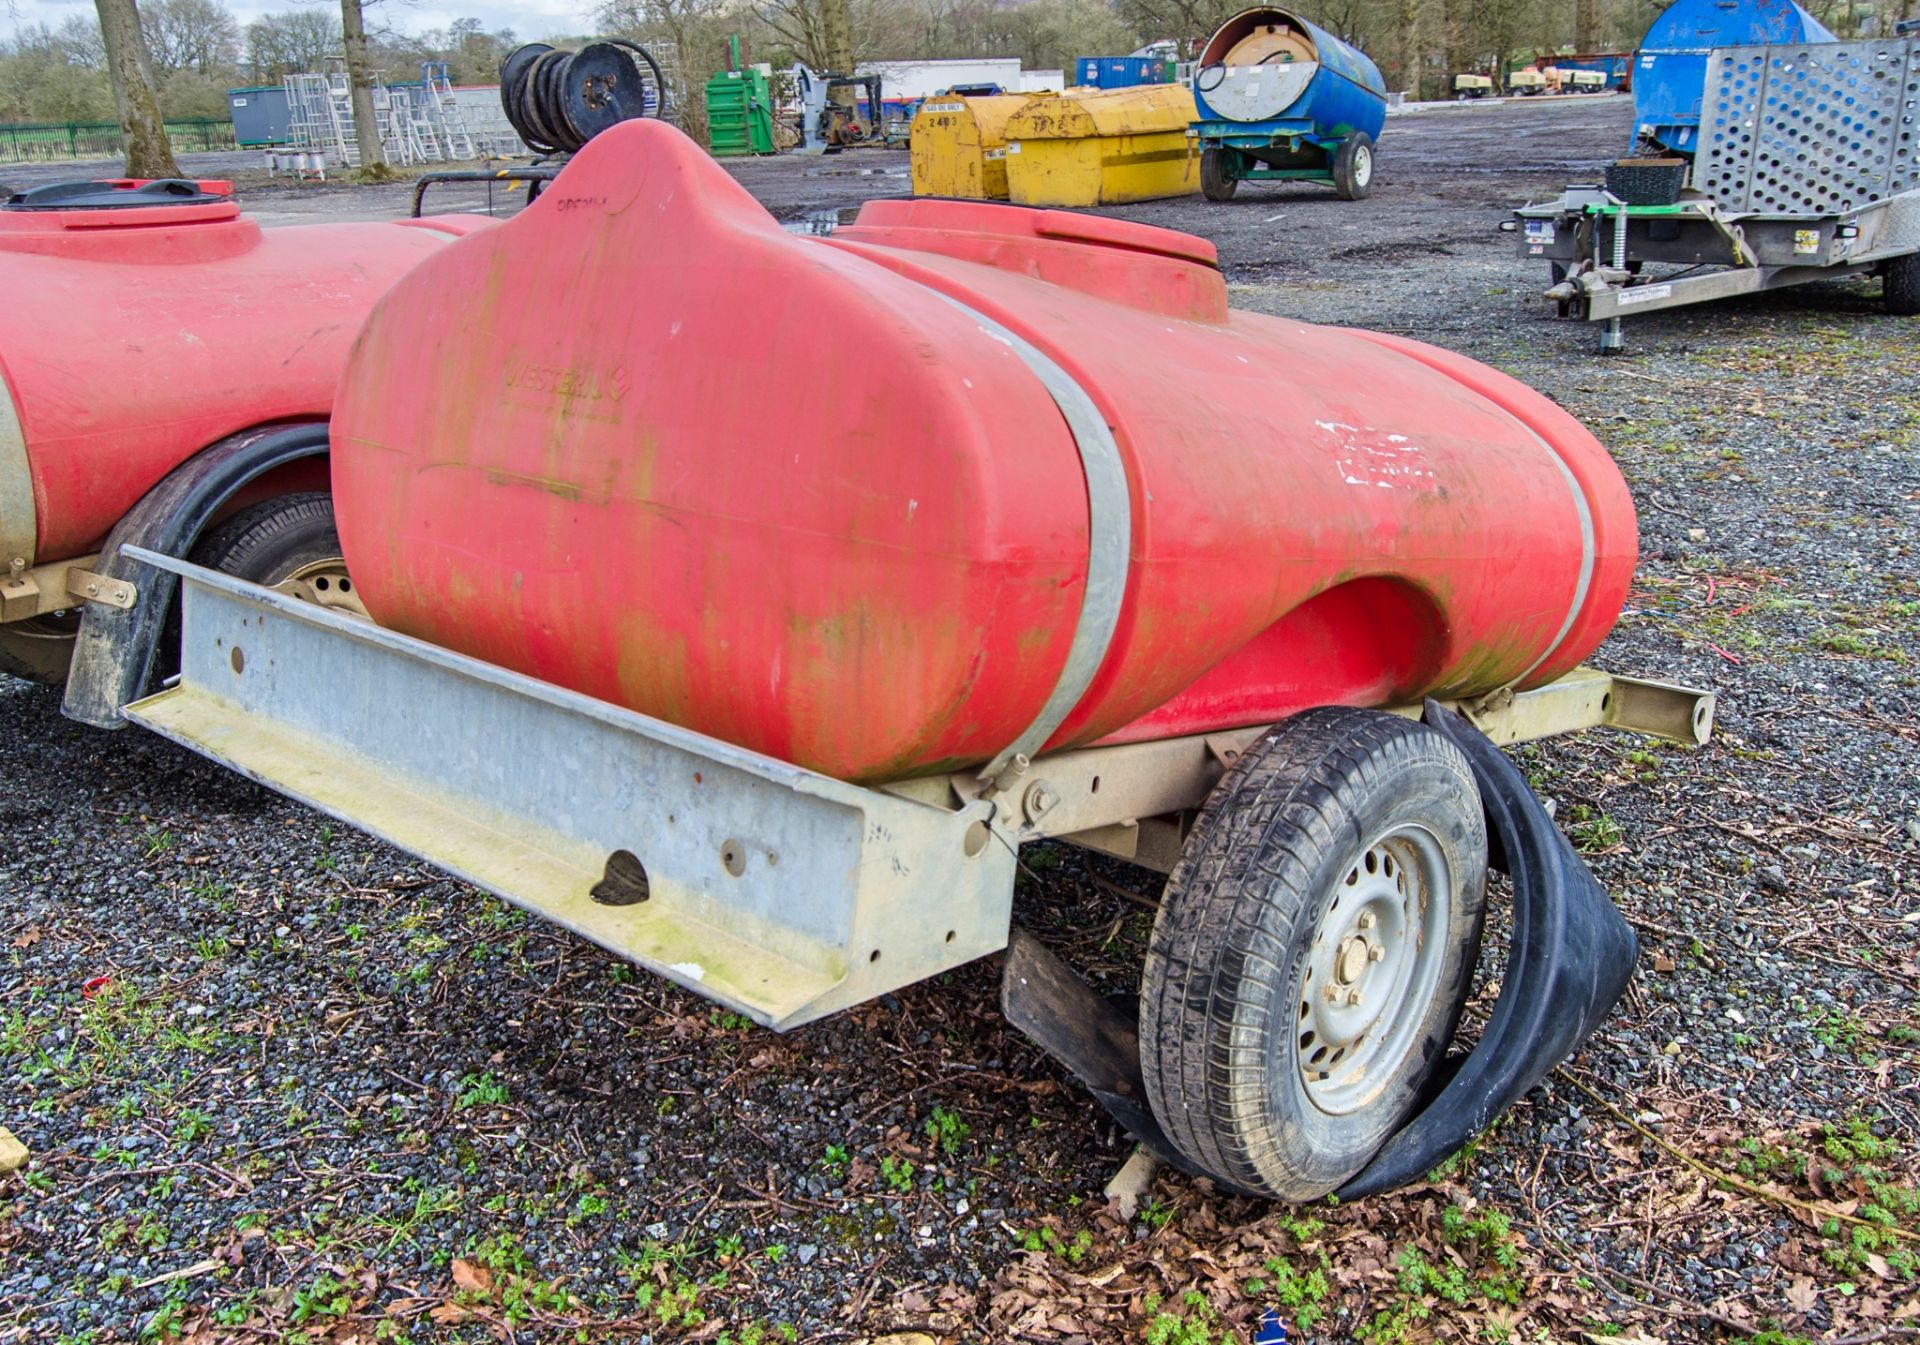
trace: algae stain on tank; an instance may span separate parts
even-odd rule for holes
[[[640,612],[630,612],[616,619],[612,625],[618,634],[613,679],[622,703],[649,705],[652,716],[676,723],[687,724],[695,707],[685,637]]]

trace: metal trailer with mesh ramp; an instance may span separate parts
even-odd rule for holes
[[[1521,255],[1550,262],[1552,287],[1545,291],[1564,315],[1602,324],[1601,350],[1622,348],[1622,317],[1849,275],[1881,276],[1889,311],[1905,317],[1920,311],[1920,34],[1901,34],[1880,40],[1718,48],[1708,60],[1698,147],[1693,157],[1616,164],[1605,183],[1571,186],[1555,201],[1522,207],[1501,228],[1517,234]],[[1658,165],[1671,165],[1676,193],[1658,200]]]

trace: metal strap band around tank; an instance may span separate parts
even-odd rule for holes
[[[0,579],[5,579],[16,558],[29,567],[35,562],[37,536],[37,511],[24,431],[4,370],[0,370]]]
[[[1073,638],[1051,694],[1029,726],[980,770],[980,779],[992,780],[1017,756],[1035,755],[1084,696],[1108,652],[1125,597],[1131,553],[1131,497],[1125,469],[1115,437],[1093,399],[1058,363],[1007,327],[946,294],[933,292],[977,322],[984,333],[1006,345],[1037,377],[1061,413],[1080,455],[1088,498],[1089,550],[1085,588]]]
[[[1544,436],[1523,423],[1523,427],[1534,437],[1562,476],[1574,501],[1581,533],[1582,555],[1581,566],[1574,593],[1561,627],[1528,667],[1510,681],[1509,686],[1522,682],[1544,663],[1559,647],[1571,630],[1588,596],[1597,560],[1597,542],[1590,504],[1581,485],[1562,456]]]

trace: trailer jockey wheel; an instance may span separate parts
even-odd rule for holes
[[[1349,201],[1363,199],[1369,194],[1374,164],[1373,141],[1363,132],[1355,131],[1342,142],[1334,157],[1332,171],[1335,188],[1340,198]]]
[[[1293,716],[1245,751],[1211,794],[1165,889],[1144,970],[1139,1039],[1147,1100],[1171,1143],[1193,1166],[1242,1192],[1294,1201],[1316,1200],[1355,1175],[1421,1101],[1421,1088],[1452,1036],[1477,957],[1488,863],[1485,822],[1470,767],[1460,751],[1430,728],[1383,712],[1328,707]]]
[[[1233,173],[1235,151],[1222,147],[1210,147],[1202,150],[1200,164],[1200,178],[1203,194],[1208,201],[1223,202],[1231,200],[1235,194],[1239,178]]]
[[[192,561],[324,606],[364,616],[366,612],[350,582],[336,528],[331,497],[323,492],[298,492],[270,499],[241,510],[207,533],[193,549]]]

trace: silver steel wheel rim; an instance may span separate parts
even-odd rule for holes
[[[1354,158],[1354,177],[1356,184],[1364,187],[1370,183],[1371,173],[1371,149],[1366,146],[1358,146]]]
[[[343,558],[328,558],[298,567],[280,582],[271,586],[276,590],[317,605],[331,608],[349,615],[370,619],[370,615],[354,590]]]
[[[1453,896],[1452,877],[1438,838],[1424,827],[1408,824],[1389,831],[1358,852],[1336,885],[1309,946],[1300,984],[1295,1035],[1297,1064],[1307,1098],[1323,1113],[1345,1116],[1369,1104],[1400,1071],[1417,1042],[1445,962]]]

